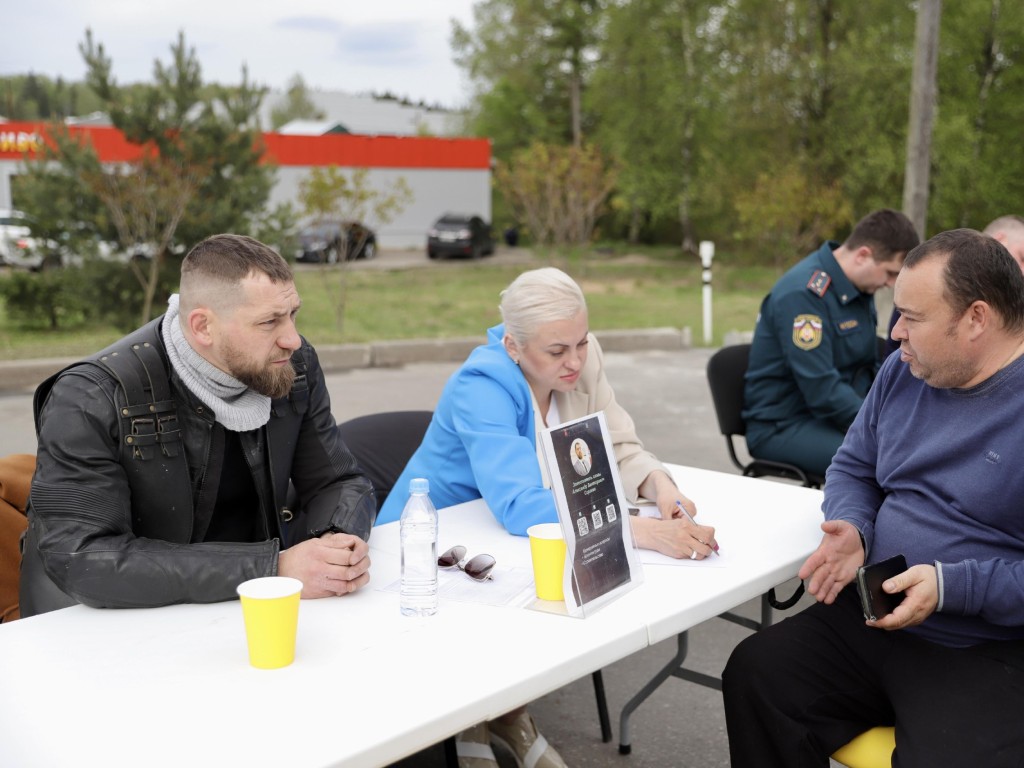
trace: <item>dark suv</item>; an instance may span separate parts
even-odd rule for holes
[[[494,243],[490,225],[484,222],[481,217],[473,215],[445,214],[434,223],[428,232],[427,245],[427,256],[432,259],[443,256],[456,255],[469,256],[475,258],[494,253]]]
[[[299,245],[296,255],[297,261],[334,264],[341,258],[343,253],[346,260],[358,258],[372,259],[376,254],[376,235],[371,229],[358,222],[327,222],[310,223],[300,229],[297,234]]]

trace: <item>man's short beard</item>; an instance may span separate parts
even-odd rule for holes
[[[246,360],[245,356],[237,349],[232,346],[225,350],[224,359],[230,373],[233,377],[253,391],[273,399],[281,398],[288,395],[294,383],[295,373],[291,364],[278,365],[267,362],[260,366]]]
[[[233,371],[233,376],[252,390],[273,399],[281,398],[287,396],[291,390],[294,382],[295,374],[294,370],[290,364],[279,367],[269,367],[258,370],[251,370]]]

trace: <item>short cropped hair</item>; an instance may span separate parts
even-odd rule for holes
[[[983,233],[989,236],[994,236],[1001,232],[1009,234],[1015,239],[1019,239],[1024,237],[1024,218],[1017,215],[1005,215],[997,218],[985,227]]]
[[[899,255],[906,254],[920,243],[920,238],[912,222],[901,212],[887,208],[872,212],[858,222],[844,244],[847,249],[854,250],[866,245],[871,248],[874,261],[878,263],[889,262]]]
[[[572,278],[558,268],[546,267],[525,272],[518,276],[501,294],[500,310],[506,332],[519,345],[527,344],[541,325],[554,321],[571,319],[587,309],[582,291]]]
[[[218,234],[206,238],[191,249],[184,259],[181,267],[180,300],[183,315],[200,306],[210,306],[224,310],[232,307],[240,297],[237,289],[243,280],[254,274],[264,274],[274,283],[287,283],[295,280],[292,271],[286,260],[270,247],[248,236],[233,234]]]
[[[996,311],[1002,320],[1004,329],[1011,333],[1024,332],[1024,276],[1018,264],[1003,245],[994,239],[973,229],[956,229],[937,234],[911,251],[906,258],[903,269],[912,269],[918,264],[930,258],[946,256],[944,295],[955,316],[960,316],[976,301],[984,301]]]

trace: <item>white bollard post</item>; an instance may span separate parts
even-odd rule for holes
[[[699,246],[699,252],[703,269],[702,276],[703,339],[706,346],[710,346],[713,338],[712,317],[712,301],[711,270],[715,247],[713,241],[700,241]]]

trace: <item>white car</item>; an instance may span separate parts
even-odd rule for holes
[[[37,269],[43,265],[45,254],[40,242],[37,238],[32,237],[29,220],[23,212],[9,209],[0,209],[0,263],[24,268]]]

